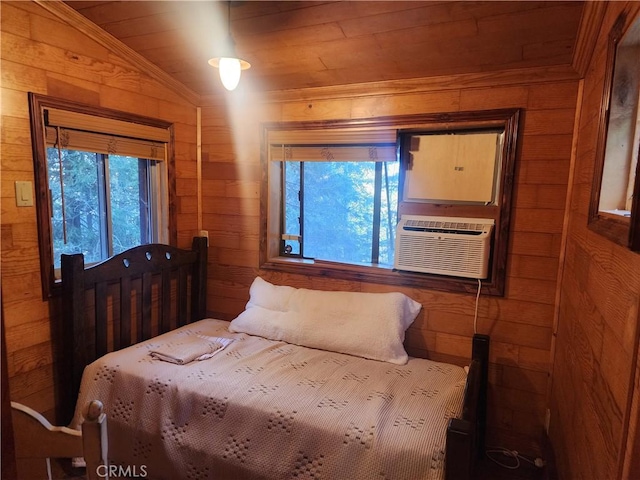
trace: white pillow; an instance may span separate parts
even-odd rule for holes
[[[250,289],[250,299],[242,313],[230,323],[229,330],[314,348],[338,352],[398,364],[406,364],[408,357],[403,345],[406,330],[420,312],[421,304],[399,292],[385,293],[369,293],[338,291],[322,291],[274,285],[257,276]]]

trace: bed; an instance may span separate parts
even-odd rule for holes
[[[417,358],[407,358],[396,342],[403,339],[407,317],[415,316],[415,302],[401,294],[362,294],[350,292],[324,292],[273,285],[257,277],[252,285],[246,310],[231,322],[206,317],[206,239],[195,238],[190,251],[157,244],[133,248],[100,264],[85,268],[82,255],[62,256],[63,301],[72,376],[67,394],[69,413],[88,398],[102,400],[109,419],[109,461],[132,472],[143,470],[150,479],[279,479],[286,478],[371,479],[470,479],[484,442],[489,337],[476,334],[468,368]],[[374,325],[386,310],[399,313],[403,320],[391,332],[379,334],[383,326],[361,330],[358,336],[344,330],[345,307],[351,322]],[[310,311],[287,312],[285,306],[298,302]],[[71,427],[80,428],[80,413],[72,417]],[[395,337],[390,346],[379,338]]]

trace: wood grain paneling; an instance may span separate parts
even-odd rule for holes
[[[585,74],[584,91],[576,148],[575,169],[568,212],[567,245],[560,293],[558,326],[550,401],[551,415],[550,434],[562,479],[583,478],[622,478],[623,466],[637,460],[639,453],[628,446],[634,444],[633,434],[627,426],[638,415],[637,388],[634,395],[634,381],[638,347],[638,304],[640,300],[640,256],[587,229],[587,210],[591,188],[605,64],[608,33],[619,13],[625,9],[632,18],[640,12],[640,5],[634,2],[613,2],[606,5],[595,3],[589,5],[581,30],[590,31],[594,35],[579,39],[580,48],[574,63]]]
[[[60,355],[57,346],[57,330],[59,326],[57,299],[42,300],[37,248],[38,241],[35,207],[16,207],[14,180],[34,181],[34,173],[30,135],[27,93],[34,92],[157,118],[176,124],[175,142],[195,151],[195,107],[171,89],[161,84],[145,71],[121,58],[102,44],[88,37],[72,24],[68,23],[32,2],[1,2],[2,32],[2,183],[2,285],[7,347],[6,351],[11,397],[43,412],[54,422],[57,371]],[[181,218],[178,224],[181,246],[188,246],[197,228]],[[197,189],[184,187],[178,194],[178,203],[190,214]],[[182,153],[183,160],[176,170],[179,184],[183,185],[183,176],[190,176],[190,169],[183,166],[195,162],[195,158]]]
[[[231,3],[230,27],[240,55],[253,65],[244,75],[239,90],[249,86],[254,90],[273,91],[472,73],[532,67],[570,65],[573,54],[573,47],[583,6],[581,2],[467,2],[397,1],[351,2],[262,1]],[[156,69],[169,73],[192,91],[206,96],[220,93],[219,81],[212,82],[211,68],[206,64],[227,30],[227,14],[225,2],[153,2],[131,1],[125,3],[68,1],[68,5],[123,42],[123,46],[135,50]],[[62,10],[59,5],[51,11]]]
[[[507,86],[494,85],[490,88],[472,83],[466,88],[435,88],[427,81],[422,91],[417,87],[405,93],[401,82],[397,82],[394,91],[369,89],[366,95],[343,99],[345,89],[337,87],[332,98],[329,88],[324,88],[317,99],[312,96],[318,89],[255,98],[255,102],[246,102],[230,117],[215,104],[203,106],[202,116],[216,128],[208,133],[243,130],[242,143],[220,145],[224,135],[203,136],[203,184],[213,188],[203,188],[203,225],[210,233],[212,266],[209,285],[211,316],[230,319],[241,312],[248,298],[248,288],[257,274],[277,284],[333,290],[372,291],[402,291],[423,304],[424,309],[407,333],[406,344],[409,351],[439,360],[464,363],[469,351],[474,319],[475,296],[346,281],[259,270],[257,253],[259,227],[258,170],[252,167],[260,156],[259,130],[246,129],[236,118],[251,118],[253,123],[281,121],[347,119],[394,115],[478,110],[517,107],[525,111],[518,159],[508,265],[507,293],[504,298],[479,298],[478,331],[492,335],[492,382],[490,438],[493,443],[505,442],[523,451],[540,452],[546,406],[555,294],[578,85],[576,81],[548,79],[542,73],[538,83],[525,76]],[[441,85],[459,85],[461,77],[454,76],[442,79]],[[226,160],[217,154],[218,149],[228,153]]]
[[[423,311],[407,333],[407,350],[439,360],[464,363],[470,352],[475,296],[264,271],[259,268],[260,122],[368,118],[375,116],[513,108],[524,108],[509,246],[507,293],[504,298],[479,298],[478,329],[492,335],[489,441],[522,451],[540,453],[545,410],[551,408],[550,430],[561,478],[619,478],[627,451],[627,471],[638,470],[637,439],[637,381],[639,257],[605,240],[586,228],[606,47],[605,34],[621,9],[639,10],[634,2],[589,3],[580,25],[581,2],[249,2],[232,10],[239,49],[254,56],[254,68],[243,77],[244,89],[232,96],[221,96],[210,69],[183,58],[186,51],[204,56],[198,48],[176,48],[176,26],[158,28],[157,19],[175,20],[179,2],[74,2],[76,9],[125,39],[126,46],[57,2],[1,2],[2,54],[2,284],[7,332],[7,357],[12,397],[50,415],[55,405],[57,302],[43,301],[37,268],[35,211],[14,207],[13,181],[33,179],[26,93],[31,91],[159,118],[176,124],[178,246],[188,246],[200,223],[210,234],[209,313],[230,321],[245,307],[251,282],[257,274],[272,282],[310,288],[367,291],[400,290],[423,304]],[[585,79],[566,232],[564,201],[569,180],[579,76]],[[202,184],[198,185],[196,106],[202,106]],[[371,55],[347,49],[345,45],[371,45],[370,34],[384,52]],[[556,338],[551,394],[547,400],[552,342]],[[313,55],[300,53],[300,48],[313,42],[322,44]],[[132,48],[157,60],[157,66],[135,58]],[[442,49],[426,48],[426,43],[447,35]],[[562,254],[566,255],[561,284],[555,279]],[[276,89],[265,95],[253,94],[249,86]],[[510,31],[518,37],[519,47],[507,46]],[[161,70],[172,65],[181,84]],[[582,33],[574,51],[570,40],[577,29]],[[560,312],[556,332],[552,332],[555,307]],[[202,190],[202,211],[198,210],[197,193]],[[310,65],[319,66],[315,71],[300,71]],[[279,60],[275,53],[279,48],[286,55]]]

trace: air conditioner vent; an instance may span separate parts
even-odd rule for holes
[[[395,268],[399,270],[474,278],[486,278],[488,273],[488,260],[490,252],[491,233],[494,225],[494,219],[478,219],[443,217],[402,216],[397,228],[396,243]]]

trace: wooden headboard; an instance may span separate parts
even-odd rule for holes
[[[97,264],[85,267],[83,254],[61,255],[62,299],[65,361],[70,380],[62,393],[62,408],[65,421],[72,417],[84,367],[105,354],[158,335],[206,316],[207,266],[208,254],[206,237],[195,237],[190,251],[163,244],[151,244],[135,247]]]

